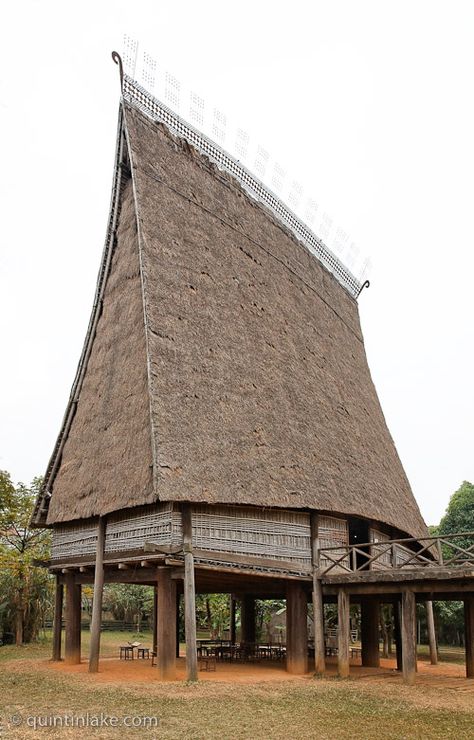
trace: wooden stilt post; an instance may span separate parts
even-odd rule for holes
[[[158,600],[157,593],[157,585],[154,586],[153,610],[153,651],[156,656],[157,650],[157,619],[158,607],[157,598]]]
[[[437,665],[438,661],[437,644],[435,625],[434,619],[433,602],[429,599],[426,603],[426,612],[427,626],[429,645],[430,657],[430,661],[432,665]]]
[[[313,589],[312,593],[313,611],[314,633],[315,661],[315,673],[319,675],[324,674],[326,669],[325,660],[324,619],[324,610],[322,588],[322,584],[318,573],[320,565],[319,552],[320,548],[318,530],[318,516],[316,512],[311,512],[312,559],[313,571]]]
[[[466,678],[474,678],[474,594],[471,594],[464,599],[465,632],[466,669]]]
[[[61,661],[61,647],[62,629],[63,607],[63,593],[64,589],[63,584],[59,582],[59,576],[56,574],[55,597],[54,619],[53,626],[53,648],[52,661]]]
[[[401,605],[399,601],[396,601],[393,605],[394,631],[396,648],[396,652],[397,670],[401,672],[403,668],[402,663],[402,649],[401,626]]]
[[[158,568],[158,600],[157,623],[157,665],[160,679],[164,681],[167,680],[175,680],[176,676],[176,629],[175,625],[176,617],[176,583],[171,577],[171,570],[165,567]]]
[[[180,606],[181,594],[177,592],[176,597],[176,657],[179,658],[180,656],[180,631],[181,625],[180,610]]]
[[[307,672],[308,668],[308,644],[307,621],[307,598],[306,593],[301,584],[296,581],[292,581],[287,583],[286,600],[286,670],[292,674],[303,674]]]
[[[236,603],[235,596],[231,594],[230,599],[230,641],[233,646],[236,642]]]
[[[339,677],[344,678],[348,677],[350,672],[349,665],[350,620],[350,599],[349,595],[345,589],[341,588],[338,593],[338,673]]]
[[[75,583],[74,573],[66,573],[66,614],[65,637],[65,659],[67,663],[72,664],[80,663],[81,657],[81,585]]]
[[[362,598],[361,605],[361,641],[362,647],[361,654],[363,666],[372,667],[380,667],[379,631],[380,603],[378,599],[372,597]]]
[[[182,520],[185,568],[184,585],[185,619],[186,659],[187,681],[198,681],[196,626],[195,591],[194,564],[192,541],[192,514],[190,505],[184,505],[182,509]]]
[[[403,677],[404,682],[409,685],[413,685],[415,681],[416,669],[416,605],[414,591],[407,589],[402,592],[402,627],[401,631],[402,637],[402,655]]]
[[[100,645],[100,640],[104,575],[104,566],[103,562],[105,545],[106,527],[106,521],[103,516],[98,521],[96,555],[94,581],[94,585],[92,615],[90,627],[90,644],[89,667],[89,672],[92,673],[98,672]]]
[[[256,639],[255,608],[255,601],[254,597],[245,595],[243,598],[241,604],[241,640],[243,643],[254,644]]]

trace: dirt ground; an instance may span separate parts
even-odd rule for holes
[[[83,660],[79,665],[68,666],[63,662],[38,661],[38,669],[83,676],[88,682],[104,684],[116,687],[138,683],[160,685],[156,668],[151,666],[151,660],[121,660],[114,658],[104,658],[100,660],[99,673],[93,675],[89,674],[87,661]],[[446,662],[433,666],[427,661],[419,660],[416,686],[420,688],[425,687],[434,698],[435,706],[453,706],[453,700],[459,708],[474,709],[474,680],[466,680],[464,666]],[[229,684],[239,684],[250,685],[265,682],[295,682],[313,679],[313,672],[309,672],[304,676],[293,676],[287,673],[283,664],[270,662],[252,663],[244,664],[240,663],[218,662],[215,671],[199,671],[199,681]],[[381,659],[381,668],[367,668],[355,663],[351,665],[351,679],[363,682],[365,686],[388,690],[395,684],[403,690],[402,676],[396,669],[396,661],[392,659]],[[177,682],[185,682],[185,657],[180,657],[177,661]],[[327,680],[337,678],[337,665],[335,659],[329,659],[327,666]],[[405,687],[413,696],[416,692],[409,687]],[[446,701],[441,698],[444,693]]]
[[[177,660],[177,681],[161,682],[150,660],[121,661],[116,657],[102,657],[98,674],[89,674],[86,657],[76,666],[52,662],[43,654],[35,656],[12,650],[16,659],[2,661],[0,673],[0,731],[2,715],[6,738],[13,740],[34,740],[39,737],[74,739],[83,735],[76,729],[33,729],[27,724],[32,716],[55,715],[82,716],[87,712],[118,716],[159,717],[159,731],[131,730],[104,728],[93,733],[96,738],[148,736],[162,740],[280,740],[293,736],[301,740],[352,740],[355,736],[368,740],[474,740],[474,681],[464,678],[464,665],[445,661],[434,667],[423,659],[419,660],[417,680],[414,687],[405,686],[393,660],[382,660],[378,669],[352,665],[350,679],[337,679],[335,659],[329,662],[327,676],[318,679],[311,673],[301,676],[290,676],[279,663],[242,664],[218,662],[216,671],[199,673],[199,683],[189,684],[185,681],[185,657]]]

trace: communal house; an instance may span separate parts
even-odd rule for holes
[[[337,599],[340,607],[340,675],[348,671],[347,642],[349,600],[363,601],[363,661],[377,663],[379,593],[351,593],[343,573],[384,574],[411,560],[437,565],[433,547],[422,547],[428,534],[386,423],[368,367],[358,309],[360,282],[272,192],[226,152],[167,108],[132,79],[123,74],[110,214],[91,318],[67,408],[36,507],[33,524],[54,530],[50,569],[57,577],[54,657],[60,656],[63,589],[66,585],[66,660],[80,661],[80,596],[83,583],[94,583],[90,670],[98,670],[102,585],[111,582],[151,584],[157,588],[156,638],[158,673],[164,680],[175,677],[177,595],[184,594],[187,676],[196,679],[195,593],[227,592],[242,603],[242,641],[255,642],[255,598],[286,598],[287,607],[286,669],[295,673],[308,671],[307,606],[313,603],[316,672],[324,671],[323,600]],[[406,677],[411,680],[412,643],[409,634],[416,596],[398,587],[389,597],[403,602],[407,660]],[[326,588],[322,574],[330,569],[335,584]]]

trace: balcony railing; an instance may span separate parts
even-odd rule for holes
[[[418,539],[410,538],[372,542],[345,546],[324,547],[319,550],[319,575],[349,573],[371,570],[382,571],[427,568],[459,568],[469,566],[474,567],[474,531],[443,536],[432,536]]]

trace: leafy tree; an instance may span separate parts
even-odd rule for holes
[[[0,471],[0,531],[4,530],[9,526],[11,519],[11,514],[13,507],[15,491],[15,488],[8,472],[4,471]]]
[[[448,536],[455,533],[474,532],[474,485],[465,480],[460,487],[451,497],[445,514],[438,527],[430,527],[430,533],[440,535]],[[462,602],[435,602],[435,611],[437,618],[439,641],[450,644],[462,644],[464,629],[464,612]],[[468,548],[474,544],[474,537],[455,538],[452,542],[463,548]],[[457,553],[455,551],[447,545],[443,545],[443,553],[446,560]]]
[[[15,489],[8,474],[2,471],[0,478],[0,622],[3,632],[14,632],[17,645],[36,639],[42,623],[52,604],[52,580],[45,569],[32,566],[34,559],[48,559],[50,548],[50,533],[46,530],[32,529],[29,524],[41,482],[41,478],[35,478],[29,487],[20,482]]]
[[[266,642],[271,642],[271,624],[273,616],[285,609],[285,603],[283,600],[271,599],[265,600],[256,600],[256,631],[257,641]]]
[[[451,497],[446,512],[441,521],[438,530],[439,535],[446,535],[454,533],[474,532],[474,485],[468,481],[464,481],[460,487]],[[461,538],[455,542],[462,547],[468,547],[474,543],[474,537],[468,538]]]
[[[111,612],[115,619],[120,621],[131,622],[135,625],[137,633],[141,631],[142,623],[144,619],[150,620],[153,609],[154,592],[152,586],[143,586],[132,584],[109,584],[104,588],[103,610]]]

